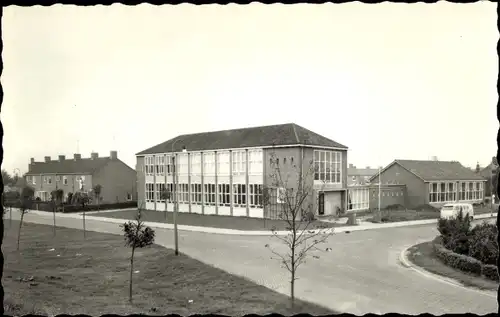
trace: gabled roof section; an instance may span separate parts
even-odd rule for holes
[[[103,167],[111,161],[111,157],[99,157],[94,159],[88,158],[84,158],[76,160],[74,159],[66,159],[63,161],[53,160],[49,162],[36,162],[31,165],[31,170],[25,175],[53,174],[92,174],[97,171]]]
[[[338,148],[347,150],[347,147],[343,145],[293,123],[275,125],[245,128],[201,133],[182,135],[147,149],[136,154],[140,155],[172,152],[172,145],[174,145],[173,152],[181,152],[184,146],[189,151],[201,151],[225,149],[253,147],[267,147],[285,145],[308,145]]]
[[[415,175],[425,181],[457,180],[486,180],[480,175],[479,175],[470,169],[455,161],[447,161],[403,160],[395,160],[380,172],[382,173],[392,165],[397,164]],[[378,176],[378,173],[370,179],[371,181]]]

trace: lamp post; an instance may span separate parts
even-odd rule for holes
[[[381,170],[379,165],[379,182],[378,199],[378,210],[380,214],[381,208]]]
[[[171,153],[172,153],[173,183],[173,193],[172,197],[174,198],[173,209],[174,234],[175,251],[175,255],[177,256],[179,255],[178,246],[178,231],[177,220],[178,204],[178,200],[177,193],[178,195],[177,185],[178,187],[177,170],[176,165],[177,163],[174,154],[174,148],[175,144],[181,139],[176,139],[172,144]],[[186,150],[184,146],[183,148],[183,152],[187,151]]]

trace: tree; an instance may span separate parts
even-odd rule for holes
[[[64,214],[64,191],[62,189],[58,189],[57,191],[56,189],[56,200],[58,204],[61,208],[61,210]]]
[[[55,190],[51,192],[51,204],[53,215],[53,233],[55,237],[56,235],[56,217],[57,199],[57,190]]]
[[[21,217],[19,227],[17,242],[17,250],[19,250],[20,242],[20,238],[21,232],[24,216],[32,206],[33,199],[34,195],[34,189],[28,186],[27,186],[22,189],[20,200],[20,207]]]
[[[3,183],[5,185],[14,185],[15,183],[14,178],[4,169],[1,170],[1,171]]]
[[[165,220],[167,223],[167,215],[168,207],[167,209],[168,204],[168,200],[171,199],[171,193],[167,187],[164,187],[160,193],[161,197],[161,199],[165,201],[165,208],[164,212],[165,216]]]
[[[477,162],[475,170],[476,173],[480,173],[481,169],[480,164],[479,166],[479,162]]]
[[[86,207],[88,204],[90,200],[90,198],[88,194],[84,192],[77,192],[72,195],[72,198],[73,204],[79,204],[82,208],[82,213],[84,239],[86,236]]]
[[[99,208],[100,201],[100,197],[102,190],[102,186],[99,184],[98,184],[94,186],[93,191],[95,197],[98,205],[98,210]]]
[[[145,226],[141,218],[141,213],[142,205],[138,210],[138,212],[135,218],[135,222],[130,221],[125,223],[121,226],[123,229],[126,247],[127,246],[132,248],[130,259],[130,270],[129,293],[129,301],[132,302],[132,287],[134,260],[134,254],[136,248],[143,248],[151,245],[154,243],[155,233],[153,229],[147,226]]]
[[[279,250],[279,248],[272,248],[268,243],[266,246],[280,263],[290,274],[290,289],[291,303],[293,308],[295,299],[295,282],[297,278],[297,270],[304,262],[311,251],[320,250],[317,246],[326,242],[329,236],[333,234],[333,229],[327,229],[325,225],[318,225],[314,218],[314,206],[317,200],[314,196],[313,184],[314,166],[311,161],[309,168],[303,173],[301,168],[292,163],[286,164],[284,160],[281,165],[278,158],[273,152],[270,159],[271,163],[270,186],[264,189],[263,200],[266,207],[270,209],[275,207],[279,219],[285,222],[287,235],[280,235],[275,227],[271,229],[274,238],[280,241],[286,250]],[[297,181],[290,181],[290,177],[297,177]],[[315,254],[313,258],[320,258]]]

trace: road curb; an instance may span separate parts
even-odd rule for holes
[[[354,226],[349,226],[335,227],[330,229],[326,229],[327,232],[333,231],[333,233],[346,233],[358,231],[362,231],[380,229],[405,227],[423,225],[437,223],[437,219],[424,219],[426,220],[421,220],[398,222],[377,224],[371,223],[365,223]],[[200,232],[205,233],[231,235],[258,236],[266,236],[273,235],[284,236],[290,233],[287,231],[279,231],[273,234],[270,229],[268,230],[256,231],[248,231],[233,229],[206,227],[183,225],[178,225],[178,230],[181,231]],[[123,223],[132,220],[130,219],[110,218],[106,217],[94,216],[90,212],[86,214],[86,219],[105,222],[122,224]],[[148,226],[155,228],[174,230],[173,224],[152,222],[146,221],[144,223]],[[56,213],[57,218],[66,218],[81,219],[84,213]],[[42,216],[52,216],[50,212],[31,210],[27,214],[34,214]],[[478,215],[475,220],[492,218],[491,214],[484,214],[482,215]],[[310,231],[314,234],[318,229]],[[496,213],[492,215],[496,218]],[[17,211],[17,209],[12,209]]]
[[[408,259],[408,255],[409,249],[413,247],[418,244],[422,243],[424,242],[419,242],[411,246],[405,248],[401,251],[398,259],[403,266],[407,268],[411,269],[428,278],[431,278],[438,281],[457,287],[480,293],[481,294],[492,297],[497,298],[497,292],[493,291],[487,291],[476,288],[475,287],[467,286],[458,281],[454,279],[437,274],[431,272],[415,264]]]

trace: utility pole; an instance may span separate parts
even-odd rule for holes
[[[381,169],[379,165],[379,186],[378,199],[379,197],[378,202],[378,210],[380,213],[381,209]]]

